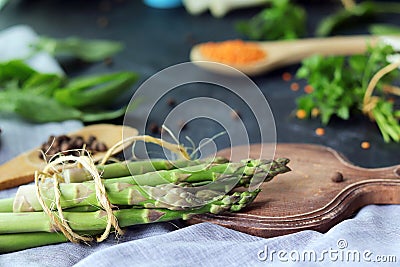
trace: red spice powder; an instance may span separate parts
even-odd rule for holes
[[[249,42],[245,42],[241,40],[230,40],[216,43],[214,42],[210,42],[202,44],[199,49],[203,56],[213,61],[229,64],[246,64],[255,62],[265,58],[268,55],[257,44]]]

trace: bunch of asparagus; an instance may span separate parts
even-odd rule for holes
[[[210,212],[216,214],[228,211],[240,211],[254,200],[260,190],[238,190],[239,186],[247,189],[254,179],[268,181],[278,174],[290,171],[286,164],[290,161],[284,158],[273,160],[246,160],[238,162],[229,162],[223,158],[215,158],[210,160],[179,160],[175,161],[155,160],[122,162],[96,166],[106,190],[107,197],[113,208],[113,213],[117,220],[119,227],[189,218],[193,215],[206,213]],[[0,199],[0,252],[5,253],[33,247],[64,242],[68,241],[67,237],[59,231],[50,217],[43,211],[43,207],[38,198],[38,189],[43,202],[50,208],[52,213],[57,214],[55,202],[56,196],[53,186],[55,182],[50,180],[37,185],[26,185],[20,186],[14,198]],[[87,170],[77,167],[67,168],[57,175],[62,179],[58,186],[60,197],[58,201],[65,219],[72,230],[81,235],[90,236],[97,235],[103,232],[107,224],[106,215],[96,195],[95,185]]]

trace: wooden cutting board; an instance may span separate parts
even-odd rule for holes
[[[369,204],[400,204],[400,165],[382,168],[368,169],[355,166],[349,162],[337,152],[327,147],[308,144],[277,144],[275,157],[285,157],[290,159],[289,166],[293,171],[275,177],[272,181],[265,183],[261,186],[262,191],[248,208],[238,213],[228,213],[220,215],[209,214],[196,216],[189,220],[190,224],[202,222],[210,222],[243,232],[262,237],[272,237],[296,232],[309,229],[324,232],[341,221],[351,216],[362,207]],[[253,144],[250,148],[250,157],[254,158],[263,157],[271,157],[271,145]],[[248,147],[235,147],[231,149],[220,151],[219,155],[229,157],[233,160],[240,160],[242,155],[248,151]],[[340,178],[340,174],[344,177],[342,182],[336,182],[332,179]]]

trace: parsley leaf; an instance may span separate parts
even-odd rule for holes
[[[249,38],[253,40],[267,40],[290,39],[295,39],[304,36],[306,31],[306,13],[303,7],[293,4],[288,0],[272,0],[270,7],[266,8],[250,19],[246,21],[240,21],[236,23],[236,30]]]
[[[320,55],[315,55],[304,60],[297,73],[297,77],[305,79],[313,88],[312,92],[297,99],[297,103],[298,109],[306,112],[307,117],[311,117],[313,110],[317,110],[323,124],[328,124],[333,115],[346,120],[353,114],[365,112],[363,104],[364,96],[369,83],[374,75],[381,69],[389,64],[387,59],[388,55],[392,55],[395,52],[391,46],[383,44],[379,44],[374,47],[370,46],[365,54],[361,55],[354,55],[349,57],[339,56],[332,56],[324,57]],[[391,140],[398,142],[400,141],[400,131],[399,118],[395,116],[400,111],[396,111],[393,104],[387,101],[387,93],[384,89],[384,85],[393,84],[395,80],[399,78],[400,71],[396,69],[381,78],[376,87],[375,93],[373,97],[376,102],[370,113],[366,114],[377,123],[384,139],[387,143]]]

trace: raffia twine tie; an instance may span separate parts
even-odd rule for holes
[[[364,94],[362,111],[365,115],[366,113],[370,119],[374,120],[373,112],[372,112],[378,102],[379,98],[375,96],[372,96],[374,90],[377,84],[382,77],[399,67],[400,67],[400,60],[395,62],[391,63],[380,70],[374,75],[367,87],[365,94]]]
[[[93,160],[87,156],[82,156],[78,157],[74,156],[62,156],[47,164],[42,172],[35,172],[36,195],[44,211],[50,218],[52,222],[71,242],[78,242],[82,241],[86,242],[94,240],[93,238],[80,235],[73,231],[70,227],[67,220],[64,217],[60,201],[61,193],[59,189],[59,180],[60,178],[58,173],[51,175],[50,170],[55,171],[60,164],[71,161],[76,162],[89,172],[93,179],[95,185],[96,197],[101,207],[107,213],[107,224],[105,230],[101,236],[97,238],[97,242],[101,242],[107,238],[113,226],[117,233],[122,235],[123,231],[119,227],[117,219],[113,213],[112,206],[108,199],[106,190],[101,180],[101,176],[98,172]],[[54,202],[57,208],[57,213],[53,212],[48,206],[43,199],[41,192],[40,181],[41,181],[47,178],[52,178],[54,193],[55,197]]]
[[[123,235],[123,230],[119,227],[117,219],[113,212],[113,206],[108,199],[106,190],[104,184],[102,183],[101,176],[97,170],[94,160],[88,156],[60,156],[46,165],[42,172],[35,171],[35,185],[37,198],[44,211],[49,217],[56,229],[61,231],[69,241],[76,243],[93,241],[92,237],[80,235],[72,230],[64,216],[61,204],[61,193],[59,189],[59,180],[62,180],[57,167],[61,166],[67,162],[75,162],[88,171],[92,177],[95,185],[96,197],[101,207],[107,213],[107,224],[105,230],[101,236],[95,239],[98,242],[102,242],[108,237],[113,227],[118,234]],[[191,159],[184,147],[178,144],[173,144],[160,139],[145,135],[143,136],[135,136],[124,139],[117,143],[108,150],[100,163],[102,165],[106,163],[116,149],[123,146],[127,143],[139,141],[154,143],[166,148],[186,159]],[[57,209],[56,213],[47,205],[42,196],[40,182],[50,178],[53,182],[54,198],[54,203]]]

